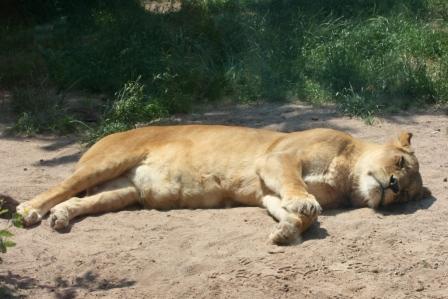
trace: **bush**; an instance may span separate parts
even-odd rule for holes
[[[18,88],[14,89],[12,107],[13,111],[19,116],[13,130],[29,135],[43,132],[64,133],[73,132],[76,128],[76,122],[72,115],[68,112],[68,107],[63,96],[57,94],[47,86],[29,86],[25,88]]]
[[[98,128],[96,128],[90,131],[87,141],[91,143],[109,134],[134,128],[137,123],[147,123],[156,118],[159,118],[167,115],[167,110],[156,100],[145,94],[144,89],[144,85],[140,82],[141,78],[140,77],[133,81],[126,83],[120,91],[116,93],[114,101],[109,110],[103,115]]]
[[[0,82],[28,81],[19,78],[22,71],[37,77],[40,69],[58,90],[74,89],[105,94],[109,98],[125,84],[140,76],[139,84],[145,87],[145,97],[157,100],[157,105],[169,113],[189,111],[193,105],[228,98],[240,101],[281,100],[296,97],[314,103],[335,102],[347,113],[355,115],[371,115],[392,109],[404,109],[410,106],[448,101],[448,20],[446,0],[407,0],[327,1],[323,0],[281,1],[266,0],[256,1],[182,1],[182,9],[163,12],[147,11],[136,1],[117,0],[107,1],[44,1],[37,5],[32,0],[25,0],[19,6],[25,20],[34,25],[33,29],[23,30],[19,39],[17,31],[7,29],[0,55],[13,55],[7,45],[17,48],[25,40],[29,40],[22,57],[32,57],[33,63],[17,63],[17,68],[0,78]],[[74,130],[72,119],[77,117],[66,110],[64,102],[53,99],[55,108],[47,124],[30,105],[18,110],[19,124],[25,131],[35,127],[52,130]],[[121,111],[118,115],[111,113],[99,128],[105,133],[131,126],[121,119],[124,108],[113,105],[121,96],[117,96],[104,108],[109,111]],[[18,107],[24,102],[23,96],[18,96]],[[57,116],[67,112],[66,120]],[[115,116],[121,120],[112,121]]]

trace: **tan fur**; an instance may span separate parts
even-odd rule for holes
[[[20,205],[17,210],[29,225],[39,222],[50,210],[49,220],[52,227],[59,229],[67,227],[71,219],[80,215],[114,211],[138,202],[147,208],[162,209],[185,208],[212,208],[233,205],[258,206],[266,207],[271,215],[280,222],[270,239],[279,244],[292,242],[317,219],[322,207],[327,208],[347,205],[376,207],[402,201],[421,198],[423,194],[422,180],[419,173],[417,160],[410,148],[411,133],[402,133],[396,141],[383,145],[365,142],[340,131],[328,129],[317,129],[300,132],[284,133],[240,127],[191,125],[186,126],[146,127],[108,136],[99,141],[83,155],[76,167],[74,174],[53,188]],[[397,178],[400,191],[396,193],[386,188],[392,175]],[[81,191],[87,191],[87,196],[83,198],[73,197]]]

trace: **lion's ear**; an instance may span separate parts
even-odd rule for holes
[[[413,134],[409,132],[403,131],[405,132],[401,132],[398,138],[399,145],[403,147],[410,147],[411,145],[411,141]]]
[[[405,131],[404,131],[399,134],[398,138],[395,139],[391,141],[391,145],[392,144],[398,148],[408,153],[414,153],[414,152],[411,146],[411,141],[413,134],[409,132]]]

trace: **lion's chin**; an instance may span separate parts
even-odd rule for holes
[[[371,197],[366,199],[366,203],[368,207],[373,209],[377,209],[381,207],[381,191],[379,190],[375,190],[370,194],[374,194]]]
[[[359,193],[362,199],[363,205],[375,209],[381,205],[382,193],[383,192],[379,182],[371,175],[366,175],[361,178],[359,185]]]

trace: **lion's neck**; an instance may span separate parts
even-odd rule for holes
[[[352,206],[357,207],[365,207],[369,206],[369,198],[366,194],[365,190],[371,188],[365,184],[370,184],[370,182],[366,182],[364,178],[367,171],[365,168],[366,162],[369,162],[372,158],[372,151],[375,151],[382,146],[378,144],[361,141],[357,145],[357,154],[353,156],[352,165],[352,170],[351,179],[352,181],[350,195],[350,202]]]

